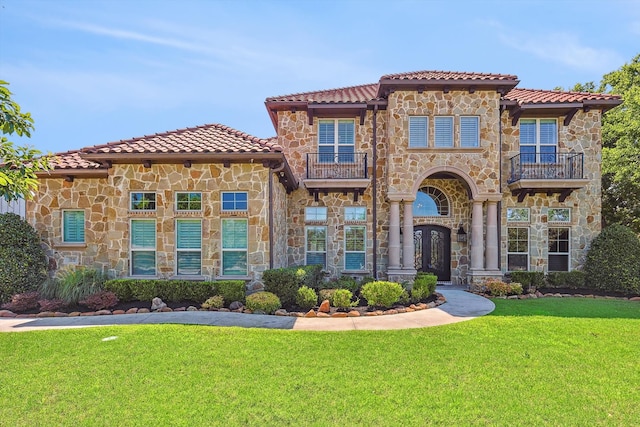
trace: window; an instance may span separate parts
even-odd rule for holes
[[[222,211],[248,211],[248,196],[246,192],[222,192]]]
[[[448,200],[442,191],[433,187],[423,187],[417,192],[413,207],[413,216],[449,216],[449,205]]]
[[[507,253],[508,263],[507,267],[509,271],[517,271],[521,270],[525,271],[529,269],[529,228],[520,228],[510,227],[508,230],[508,248]]]
[[[305,221],[327,221],[327,207],[305,207]]]
[[[80,210],[74,211],[63,211],[63,243],[84,243],[85,239],[85,235],[84,231],[85,225],[85,212]]]
[[[569,271],[569,237],[570,233],[569,228],[548,228],[548,271]]]
[[[181,211],[200,211],[202,208],[202,193],[198,192],[177,192],[176,195],[176,210]]]
[[[324,226],[307,226],[305,230],[306,238],[306,265],[321,265],[326,269],[326,246],[327,228]]]
[[[557,123],[555,119],[520,119],[520,151],[522,163],[554,163],[556,160],[557,142]]]
[[[176,222],[176,270],[177,275],[201,275],[201,258],[202,236],[202,222],[198,219],[178,219]]]
[[[479,147],[479,117],[475,116],[460,116],[460,147]]]
[[[507,222],[530,222],[530,208],[507,208]]]
[[[244,276],[248,274],[248,221],[245,219],[222,219],[222,275],[239,275]]]
[[[569,223],[571,220],[570,212],[571,212],[570,208],[548,208],[548,222],[556,222]]]
[[[345,207],[344,210],[345,221],[366,221],[366,207]]]
[[[156,274],[156,221],[153,219],[131,219],[131,275],[152,276]]]
[[[409,148],[426,148],[428,144],[427,142],[428,128],[428,118],[424,116],[413,116],[409,118]]]
[[[131,210],[156,210],[156,194],[154,193],[140,192],[130,193],[131,201]]]
[[[365,256],[366,252],[365,248],[366,236],[366,226],[345,226],[345,270],[365,270]]]
[[[318,140],[319,146],[319,162],[333,162],[337,163],[354,162],[355,124],[353,120],[319,120]]]
[[[444,147],[453,147],[453,117],[448,117],[440,116],[434,118],[435,126],[435,148]]]

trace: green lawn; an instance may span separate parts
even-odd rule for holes
[[[496,300],[496,312],[480,319],[447,326],[400,331],[302,332],[192,326],[131,326],[0,334],[0,426],[75,425],[424,425],[559,426],[638,425],[640,413],[640,304],[627,301],[547,298],[535,300]]]

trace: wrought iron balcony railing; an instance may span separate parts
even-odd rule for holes
[[[307,162],[306,179],[367,179],[367,153],[341,153],[337,154],[331,153],[308,153],[306,158]]]
[[[539,180],[564,180],[583,179],[583,175],[584,157],[583,153],[522,153],[515,156],[510,159],[511,167],[509,179],[509,184],[523,179]]]

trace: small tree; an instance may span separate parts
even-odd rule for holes
[[[0,303],[8,301],[14,294],[37,290],[43,281],[47,279],[46,266],[46,258],[40,243],[40,239],[35,230],[17,215],[12,213],[0,214]]]
[[[613,224],[605,229],[594,239],[588,252],[585,265],[586,283],[588,288],[627,293],[640,293],[640,239],[627,227],[617,224]]]
[[[0,196],[9,202],[21,198],[30,199],[38,188],[37,172],[48,170],[52,168],[50,155],[41,157],[41,152],[31,147],[25,146],[14,147],[13,143],[4,136],[0,138]],[[0,79],[0,130],[3,135],[9,135],[16,134],[21,137],[23,136],[30,137],[34,125],[30,113],[22,113],[18,104],[11,99],[12,94],[7,87],[8,83]]]

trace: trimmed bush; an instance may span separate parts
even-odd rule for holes
[[[113,279],[105,282],[104,288],[109,291],[114,292],[120,301],[127,302],[134,301],[132,289],[131,285],[132,279]]]
[[[47,279],[47,261],[38,235],[32,227],[18,215],[11,213],[0,214],[0,303],[9,301],[13,295],[37,290],[40,285]]]
[[[92,310],[100,310],[107,309],[113,307],[118,304],[119,301],[115,293],[108,291],[101,291],[88,296],[79,302],[80,304],[85,306]]]
[[[244,303],[246,296],[246,286],[244,281],[240,280],[220,280],[214,282],[215,289],[217,294],[223,297],[225,302],[230,303],[234,301],[238,301]]]
[[[30,292],[22,293],[13,295],[10,302],[6,303],[1,306],[4,309],[9,310],[13,312],[20,312],[37,309],[38,305],[39,295],[35,290]]]
[[[63,300],[59,299],[46,299],[42,300],[39,300],[38,303],[41,312],[46,311],[54,312],[59,310],[67,305]]]
[[[307,310],[312,308],[317,305],[318,300],[318,296],[314,290],[306,286],[303,286],[298,289],[296,297],[296,304],[301,308]]]
[[[384,281],[374,281],[364,285],[361,290],[361,294],[367,301],[369,306],[390,307],[397,302],[404,291],[403,287],[399,283]]]
[[[334,296],[337,289],[320,289],[318,292],[319,297],[319,301],[329,300],[330,305],[334,306]]]
[[[430,273],[418,273],[414,282],[413,287],[411,291],[411,295],[410,300],[414,302],[419,302],[427,299],[431,295],[435,292],[436,287],[437,283],[437,276]]]
[[[224,307],[224,299],[221,295],[217,295],[209,298],[203,303],[202,302],[201,307],[208,310],[215,309],[219,309],[223,307]]]
[[[333,296],[333,306],[339,309],[346,309],[352,307],[357,306],[359,301],[352,301],[353,296],[352,292],[347,289],[337,289]]]
[[[549,272],[546,277],[546,285],[551,288],[563,288],[580,289],[585,288],[585,274],[583,271],[575,270],[574,271],[564,272]]]
[[[518,295],[522,294],[523,288],[521,284],[513,282],[509,284],[500,280],[491,279],[484,281],[484,286],[486,290],[490,295],[495,296]]]
[[[261,291],[247,296],[246,301],[246,307],[253,312],[263,312],[267,314],[273,314],[277,310],[281,308],[281,302],[277,295],[270,292]]]
[[[121,301],[151,301],[155,296],[170,302],[187,301],[203,302],[212,295],[220,295],[228,302],[238,301],[245,302],[245,286],[244,281],[240,280],[208,281],[167,280],[155,279],[116,279],[105,282],[105,289],[114,292]]]
[[[360,289],[360,285],[357,280],[349,276],[342,276],[338,278],[333,280],[329,284],[331,288],[340,289],[344,289],[348,290],[353,293],[357,293]]]
[[[262,277],[265,291],[275,294],[285,306],[289,306],[295,303],[298,290],[304,283],[307,272],[303,268],[293,267],[288,268],[282,268],[267,270],[264,272]]]
[[[303,278],[303,284],[311,288],[316,290],[320,289],[324,286],[325,282],[325,273],[322,265],[308,265],[299,267],[304,270],[305,274]]]
[[[586,286],[589,288],[629,294],[640,294],[640,239],[627,227],[617,224],[606,227],[593,241],[587,255],[584,269],[586,277]]]
[[[528,293],[533,292],[537,289],[543,287],[545,283],[544,276],[544,272],[526,271],[513,271],[510,273],[511,281],[522,284],[523,291]]]

